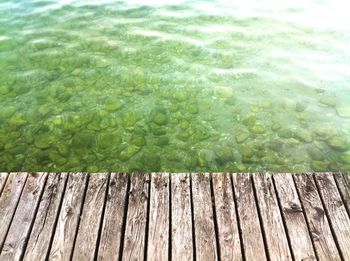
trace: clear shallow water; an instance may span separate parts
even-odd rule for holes
[[[350,35],[348,10],[343,1],[295,1],[287,5],[278,1],[247,1],[235,4],[231,1],[167,1],[167,5],[161,5],[154,1],[99,1],[97,5],[87,1],[8,1],[0,0],[0,171],[7,171],[192,171],[350,171]]]

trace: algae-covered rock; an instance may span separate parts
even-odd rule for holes
[[[306,107],[307,109],[307,104],[303,102],[296,102],[295,109],[297,112],[301,112],[305,111]]]
[[[329,162],[324,161],[320,161],[314,160],[311,162],[311,167],[313,171],[328,171],[329,169]]]
[[[285,129],[282,129],[277,133],[279,137],[287,139],[292,138],[293,134],[293,132],[289,129],[283,128]]]
[[[131,138],[130,143],[136,146],[141,147],[145,145],[146,143],[146,139],[142,136],[135,136]]]
[[[166,136],[161,136],[156,139],[156,144],[159,146],[165,146],[169,144],[169,138]]]
[[[321,161],[325,160],[325,152],[314,146],[312,146],[307,149],[307,151],[308,153],[312,159],[317,161]]]
[[[249,138],[250,134],[246,132],[241,131],[237,133],[235,137],[236,140],[239,144],[244,142],[245,141]]]
[[[232,87],[220,86],[218,87],[216,87],[215,92],[216,95],[221,98],[227,98],[225,99],[233,97],[234,93]]]
[[[11,90],[8,86],[2,85],[0,85],[0,98],[1,96],[1,95],[5,95],[11,92]]]
[[[344,163],[349,164],[350,164],[350,151],[349,151],[342,153],[340,156],[340,158]]]
[[[120,144],[122,140],[121,137],[114,133],[102,133],[97,136],[97,144],[100,149],[107,149],[111,148],[116,147]]]
[[[331,97],[322,97],[320,100],[320,102],[321,104],[326,106],[333,107],[336,105],[336,99]]]
[[[120,110],[123,106],[123,102],[117,99],[108,99],[105,104],[105,110],[111,112],[112,112]]]
[[[81,148],[81,149],[94,147],[96,144],[96,135],[94,132],[90,131],[81,131],[83,132],[79,132],[74,135],[72,145],[77,148]]]
[[[243,124],[247,126],[251,126],[255,124],[256,122],[256,116],[253,114],[249,114],[245,116],[242,119]]]
[[[218,163],[223,164],[234,160],[233,154],[232,147],[228,146],[221,146],[215,151],[215,155],[216,153]]]
[[[42,149],[48,148],[58,139],[54,136],[49,134],[42,134],[44,135],[40,135],[36,136],[34,143],[36,147]]]
[[[248,128],[251,133],[256,134],[263,134],[267,131],[266,130],[261,124],[257,124],[253,125],[248,127],[250,128]]]
[[[123,114],[122,118],[123,126],[126,127],[133,127],[139,120],[139,119],[136,113],[131,112],[127,112]]]
[[[17,113],[15,114],[10,118],[9,123],[10,125],[18,127],[19,126],[21,126],[27,124],[27,120],[25,118],[24,120],[24,115],[20,113]]]
[[[198,154],[197,158],[198,164],[201,167],[208,167],[215,166],[216,164],[215,159],[216,161],[216,156],[214,152],[210,150],[204,149],[203,149],[199,151]]]
[[[66,165],[67,159],[68,161],[67,157],[65,157],[61,156],[58,152],[54,151],[50,151],[49,153],[49,157],[53,163],[54,163],[58,166],[63,166],[65,163]]]
[[[350,106],[337,106],[336,110],[338,115],[341,117],[346,118],[350,118]]]
[[[305,129],[300,129],[295,132],[294,137],[303,142],[308,142],[306,143],[312,142],[313,138],[312,133],[309,131]]]
[[[140,151],[141,147],[139,147],[134,145],[131,145],[127,146],[122,152],[121,150],[120,156],[120,160],[125,161],[129,160],[131,158],[137,153]]]
[[[280,123],[276,122],[273,122],[271,126],[272,131],[276,132],[277,131],[282,127]]]
[[[159,125],[164,125],[168,122],[168,118],[167,118],[166,114],[159,112],[158,112],[153,115],[152,120],[153,122]]]
[[[327,140],[327,144],[332,148],[341,151],[346,151],[349,147],[348,139],[346,137],[338,135],[332,137]]]

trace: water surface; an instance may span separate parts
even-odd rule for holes
[[[212,171],[350,171],[350,21],[345,1],[325,1],[311,0],[290,2],[249,0],[251,1],[165,1],[161,4],[154,0],[140,1],[74,1],[70,0],[52,1],[14,1],[0,0],[0,171]]]

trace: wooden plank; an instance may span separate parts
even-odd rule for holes
[[[196,256],[197,260],[218,260],[217,246],[215,229],[214,222],[211,191],[210,184],[210,177],[209,173],[197,173],[192,175],[192,188],[193,210],[195,233],[195,246]]]
[[[169,177],[169,173],[152,173],[151,176],[150,201],[149,216],[149,223],[147,255],[147,260],[168,260],[169,248],[169,221],[170,217],[169,212],[170,208],[169,199],[170,195],[169,191],[170,183]]]
[[[334,241],[327,217],[323,208],[322,202],[312,175],[310,174],[294,174],[293,177],[298,191],[300,196],[300,199],[304,209],[306,220],[308,224],[318,260],[322,261],[333,260],[341,260],[339,255],[335,241]]]
[[[283,221],[274,188],[272,179],[272,175],[268,173],[254,173],[253,176],[254,185],[256,193],[258,204],[258,208],[261,218],[264,229],[264,232],[266,240],[268,254],[271,260],[292,260],[292,258],[288,243],[288,241],[284,227]]]
[[[336,185],[335,181],[333,177],[330,173],[316,173],[315,177],[319,191],[325,207],[326,213],[328,214],[331,226],[334,234],[337,239],[339,249],[342,255],[345,260],[350,260],[350,219]]]
[[[131,187],[129,191],[129,198],[126,223],[125,234],[124,246],[123,251],[123,260],[143,260],[145,256],[145,247],[146,231],[147,215],[149,192],[149,174],[139,173],[133,173],[131,177]]]
[[[249,261],[252,260],[267,260],[262,232],[261,228],[255,199],[253,189],[251,174],[245,173],[232,173],[232,178],[235,196],[236,200],[237,210],[241,230],[242,242],[244,253],[245,260]]]
[[[47,173],[30,173],[27,179],[20,199],[12,222],[5,241],[3,247],[0,257],[0,260],[21,260],[25,250],[26,245],[39,203],[45,183],[47,177]]]
[[[190,261],[194,259],[193,246],[194,245],[193,240],[192,233],[193,229],[192,224],[191,196],[190,177],[189,173],[177,173],[175,174],[171,174],[170,178],[171,180],[171,246],[172,244],[171,250],[172,260]]]
[[[293,256],[295,260],[316,260],[316,256],[313,247],[308,228],[303,212],[302,206],[298,196],[297,190],[296,190],[292,174],[288,173],[277,173],[273,175],[273,177],[275,182],[277,194],[281,207],[282,212],[286,226],[290,241]]]
[[[226,173],[213,173],[213,187],[216,210],[216,214],[218,229],[218,235],[220,252],[220,256],[222,260],[242,260],[242,257],[240,241],[239,232],[236,214],[236,209],[234,201],[234,197],[232,188],[232,184],[230,174]]]
[[[129,175],[125,173],[111,173],[109,185],[104,218],[98,255],[98,260],[119,260],[122,233],[122,229],[124,218],[126,205],[127,195],[127,189],[128,185]]]
[[[2,191],[5,185],[8,175],[8,173],[6,172],[0,172],[0,196],[1,198]]]
[[[108,174],[104,173],[91,173],[90,176],[84,202],[83,209],[76,239],[75,249],[73,255],[73,260],[94,260],[99,230],[102,219],[102,214],[105,202],[106,191],[108,180]]]
[[[85,173],[68,173],[68,181],[59,216],[57,223],[54,237],[52,245],[49,256],[49,260],[70,260],[71,257],[75,239],[84,196],[88,175]]]
[[[34,224],[32,230],[25,253],[24,260],[35,260],[39,261],[42,260],[46,260],[49,251],[49,247],[53,234],[55,226],[59,211],[60,204],[62,199],[65,186],[67,178],[67,173],[49,173],[47,181],[45,187],[43,196],[41,200]]]
[[[350,173],[336,173],[335,172],[334,177],[336,181],[340,192],[341,193],[344,204],[347,210],[349,215],[350,215]]]
[[[0,253],[2,248],[6,235],[12,220],[14,214],[26,180],[27,178],[27,173],[10,173],[8,177],[7,181],[3,189],[2,195],[0,199]]]

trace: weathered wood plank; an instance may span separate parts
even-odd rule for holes
[[[169,191],[170,183],[169,177],[169,173],[152,173],[151,176],[150,202],[149,215],[149,226],[148,239],[147,256],[147,260],[168,260],[169,248],[169,221],[170,217],[169,213],[170,207],[169,199],[170,195]]]
[[[262,232],[261,228],[258,214],[257,207],[254,195],[252,182],[251,178],[251,174],[245,173],[232,173],[232,178],[236,200],[237,210],[241,230],[242,242],[244,253],[245,260],[249,261],[252,260],[267,260]]]
[[[304,216],[303,211],[293,179],[292,174],[288,173],[277,173],[273,175],[273,177],[275,182],[277,194],[282,209],[282,213],[284,218],[287,230],[290,240],[291,247],[294,260],[316,260],[316,256],[314,251],[307,224]]]
[[[345,260],[350,260],[350,219],[336,185],[335,181],[333,177],[330,173],[316,173],[315,177],[319,191],[325,207],[326,213],[328,213],[330,223],[338,243],[339,249],[342,255]]]
[[[141,173],[133,173],[131,177],[131,187],[129,193],[129,200],[127,214],[124,243],[123,254],[123,260],[143,260],[145,256],[145,245],[147,216],[147,212],[149,195],[149,174]]]
[[[0,172],[0,196],[1,198],[2,191],[5,185],[8,175],[8,173],[6,172]]]
[[[31,228],[39,203],[45,183],[47,177],[47,173],[30,173],[27,179],[20,199],[12,222],[5,241],[3,247],[0,257],[0,260],[21,260],[24,252]]]
[[[192,233],[193,229],[192,224],[191,196],[190,179],[190,175],[187,173],[178,173],[170,175],[171,183],[171,243],[172,247],[171,250],[172,260],[189,261],[194,260],[193,245],[194,245],[193,240]]]
[[[76,238],[76,242],[73,254],[73,260],[94,260],[98,236],[99,231],[102,218],[102,214],[105,201],[106,191],[108,180],[108,175],[105,173],[92,173],[90,175],[84,203],[79,226]]]
[[[68,173],[68,181],[59,216],[57,223],[54,237],[52,245],[49,256],[49,260],[70,260],[72,253],[75,239],[83,201],[88,175],[85,173]]]
[[[111,173],[109,185],[104,218],[98,255],[98,260],[102,261],[103,260],[109,261],[110,260],[119,260],[120,249],[121,243],[122,229],[125,212],[128,181],[129,179],[129,175],[125,173]]]
[[[195,246],[196,256],[197,260],[218,260],[217,246],[215,230],[214,223],[212,200],[210,184],[210,177],[209,173],[198,173],[191,175],[192,179],[192,188],[193,210],[194,219],[195,235]]]
[[[34,260],[38,261],[42,260],[46,260],[49,251],[49,247],[53,234],[55,226],[59,211],[60,204],[62,199],[65,186],[67,178],[67,173],[50,173],[47,180],[44,191],[35,220],[29,240],[27,246],[25,254],[24,259],[29,261]]]
[[[310,230],[316,253],[318,260],[322,261],[333,260],[341,260],[334,240],[332,234],[329,224],[328,219],[323,208],[322,202],[317,190],[312,174],[294,174],[293,177],[304,209],[306,220],[308,224]]]
[[[216,210],[217,223],[218,227],[218,235],[220,252],[220,256],[222,260],[242,260],[243,257],[241,251],[240,239],[239,234],[238,223],[236,215],[236,209],[234,199],[230,174],[228,173],[213,173],[213,187]]]
[[[258,204],[258,208],[261,218],[264,229],[265,237],[266,238],[267,250],[269,254],[270,260],[292,260],[291,252],[289,248],[287,236],[284,227],[282,218],[274,188],[272,179],[272,175],[268,173],[253,173],[254,188],[255,187]]]
[[[0,199],[0,253],[2,248],[6,235],[12,220],[14,214],[26,180],[27,178],[27,173],[10,173],[8,177],[7,181],[3,189],[2,195]]]
[[[344,204],[347,209],[349,216],[350,214],[350,173],[335,173],[334,176],[339,188],[341,194],[344,202]]]

